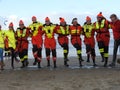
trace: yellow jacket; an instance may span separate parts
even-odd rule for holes
[[[16,43],[15,34],[13,30],[8,30],[6,31],[5,32],[5,37],[8,38],[8,47],[12,47],[14,50],[16,47]]]
[[[0,48],[4,48],[4,31],[2,30],[0,30]]]

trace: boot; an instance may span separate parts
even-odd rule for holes
[[[64,64],[67,68],[69,66],[67,62],[70,61],[68,59],[64,59]]]
[[[47,60],[47,67],[50,67],[50,60]]]
[[[96,67],[98,65],[95,63],[95,59],[93,59],[93,66]]]
[[[57,68],[56,63],[56,61],[54,61],[54,68]]]
[[[101,62],[104,62],[105,61],[104,58],[103,54],[101,54],[102,58]]]
[[[82,62],[79,58],[79,67],[82,67]]]
[[[33,65],[36,65],[37,63],[37,59],[35,57],[35,62],[34,60]]]
[[[25,68],[25,64],[23,60],[22,62],[22,66],[19,68]]]
[[[38,68],[41,68],[41,65],[39,61],[38,64]]]
[[[104,67],[107,67],[108,59],[105,59]]]

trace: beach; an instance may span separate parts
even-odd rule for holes
[[[92,67],[92,60],[90,64],[85,61],[83,64],[85,65],[81,68],[79,68],[79,66],[78,61],[76,57],[70,57],[69,60],[70,60],[69,62],[70,66],[69,67],[65,67],[63,64],[63,60],[62,58],[58,58],[57,61],[57,67],[55,70],[52,66],[50,68],[46,67],[46,61],[44,58],[42,61],[42,68],[40,69],[37,68],[37,66],[32,66],[33,60],[31,59],[29,60],[30,64],[29,64],[28,68],[22,69],[19,68],[21,64],[15,62],[15,68],[13,71],[11,68],[9,59],[5,61],[6,67],[5,65],[5,70],[4,70],[0,72],[0,90],[120,90],[120,79],[119,74],[120,76],[120,65],[118,65],[114,68],[107,67],[107,68],[102,67],[103,63],[101,61],[100,57],[97,57],[96,59],[98,66],[97,68]],[[109,61],[110,64],[111,60],[112,56],[110,56]],[[86,59],[86,57],[82,57],[85,59]],[[51,65],[52,65],[52,59],[51,61]]]

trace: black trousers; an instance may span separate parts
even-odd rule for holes
[[[60,43],[60,45],[63,49],[64,59],[67,59],[68,58],[69,48],[68,44],[66,43],[65,43],[61,45]]]
[[[113,54],[113,58],[112,63],[115,64],[116,63],[116,59],[117,55],[118,47],[120,44],[120,39],[118,40],[114,40],[114,47]]]

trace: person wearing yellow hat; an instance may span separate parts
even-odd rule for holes
[[[87,60],[87,62],[90,62],[90,54],[93,61],[93,66],[96,66],[95,59],[95,55],[96,57],[95,52],[95,45],[94,32],[95,34],[94,26],[91,21],[91,19],[89,16],[86,17],[86,21],[83,26],[83,32],[84,38],[84,42],[86,46]]]
[[[2,30],[2,26],[0,24],[0,62],[1,70],[5,69],[2,67],[4,67],[3,54],[4,44],[5,46],[4,41],[4,31]]]
[[[43,25],[43,29],[42,29],[45,35],[44,44],[46,51],[46,52],[47,66],[50,67],[50,52],[52,52],[52,57],[54,65],[54,68],[58,67],[56,65],[56,41],[54,36],[56,32],[55,28],[56,26],[57,25],[53,25],[50,20],[49,17],[46,17],[45,20],[45,24]]]
[[[9,50],[11,53],[11,65],[14,70],[14,58],[16,60],[15,54],[16,44],[16,40],[15,35],[14,26],[12,22],[9,24],[9,31],[8,29],[5,33],[5,40],[6,44],[5,42],[5,48]]]
[[[63,20],[65,19],[61,17],[59,18],[60,20],[60,25],[57,25],[56,27],[56,31],[58,35],[58,42],[63,49],[64,55],[64,65],[68,67],[69,66],[67,62],[69,61],[68,58],[69,48],[68,43],[69,45],[69,40],[67,36],[69,35],[69,25],[67,25],[65,20]]]
[[[97,33],[96,37],[98,44],[99,50],[102,58],[102,62],[104,62],[104,67],[106,67],[108,62],[108,58],[109,54],[108,53],[109,47],[110,35],[109,31],[110,25],[108,21],[109,20],[106,20],[104,16],[103,17],[102,12],[100,12],[97,16],[97,20],[94,24],[95,29]]]
[[[81,52],[82,48],[82,41],[80,36],[82,35],[82,28],[80,24],[78,22],[77,18],[73,18],[72,23],[72,25],[70,25],[70,32],[71,38],[71,42],[74,47],[75,48],[76,48],[77,53],[79,62],[79,66],[82,67],[82,63],[84,60],[82,58],[82,50]]]
[[[21,69],[22,68],[23,68],[27,67],[29,62],[28,61],[28,40],[27,40],[29,36],[30,32],[29,34],[29,29],[25,27],[24,23],[21,19],[19,22],[19,26],[16,31],[16,35],[17,43],[16,52],[20,53],[19,54],[20,60],[22,63]]]
[[[34,55],[35,60],[33,64],[34,65],[36,65],[38,62],[38,68],[41,68],[41,65],[40,65],[42,58],[42,46],[43,44],[42,33],[43,35],[42,30],[42,25],[43,27],[42,23],[38,22],[36,17],[34,15],[32,18],[32,24],[29,25],[30,30],[32,39],[33,51],[32,49],[33,53],[33,57]]]

